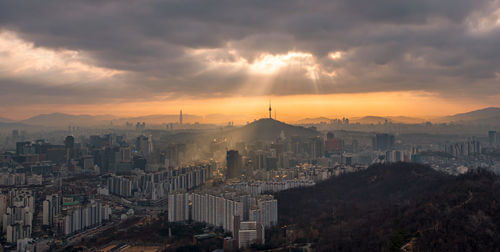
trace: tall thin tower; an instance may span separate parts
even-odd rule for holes
[[[269,119],[272,119],[272,114],[271,101],[269,101]]]
[[[182,112],[182,108],[180,111],[179,124],[182,125],[183,123]]]

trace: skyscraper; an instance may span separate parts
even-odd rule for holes
[[[183,123],[182,110],[180,110],[179,123],[181,126]]]
[[[66,156],[68,163],[69,161],[69,160],[73,159],[75,155],[74,144],[75,146],[75,140],[73,136],[67,136],[64,141],[64,143],[66,151]]]
[[[271,112],[272,114],[271,102],[270,100],[269,105],[269,119],[272,119],[272,115]]]
[[[331,153],[335,153],[339,154],[342,152],[343,148],[343,140],[339,138],[335,138],[334,134],[332,132],[328,132],[327,134],[327,138],[325,141],[325,145],[326,153],[330,154]]]
[[[497,140],[497,132],[495,131],[489,131],[488,134],[489,139],[489,143],[490,147],[492,147],[496,146]]]
[[[240,156],[238,151],[234,150],[228,150],[227,153],[226,159],[227,163],[227,175],[226,173],[227,178],[235,178],[240,176],[242,171],[242,161],[241,156]]]
[[[394,145],[395,139],[394,135],[388,134],[376,134],[375,137],[372,138],[372,143],[374,151],[375,150],[384,151],[392,149]]]

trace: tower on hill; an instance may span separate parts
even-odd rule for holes
[[[269,103],[269,119],[272,119],[272,114],[271,101]]]

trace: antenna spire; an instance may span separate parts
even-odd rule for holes
[[[269,100],[269,119],[272,119],[272,111],[271,104],[271,100]]]

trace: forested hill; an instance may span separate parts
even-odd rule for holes
[[[313,187],[292,189],[278,194],[280,225],[288,225],[290,238],[298,242],[313,242],[316,250],[321,251],[403,251],[490,251],[500,247],[500,191],[500,181],[495,175],[485,171],[477,171],[457,177],[450,176],[433,170],[427,166],[405,163],[397,163],[388,165],[375,165],[362,172],[348,174],[328,180]]]

